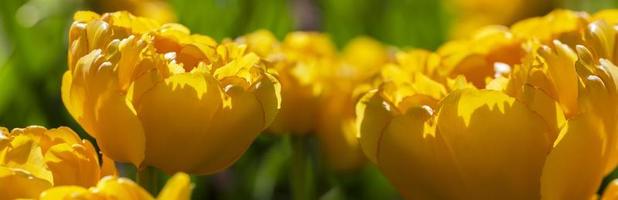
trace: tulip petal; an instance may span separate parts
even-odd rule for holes
[[[566,119],[563,111],[560,105],[553,99],[543,91],[541,89],[535,88],[529,85],[524,85],[523,90],[522,97],[518,99],[523,103],[528,106],[528,108],[540,115],[551,129],[550,140],[553,141],[557,138],[561,127],[563,127],[566,122]]]
[[[93,115],[95,120],[93,124],[96,131],[96,138],[101,149],[105,154],[117,161],[124,162],[130,162],[139,167],[144,158],[145,146],[145,137],[141,122],[139,120],[133,106],[119,89],[118,82],[110,66],[99,69],[92,81],[109,82],[108,88],[101,88]]]
[[[539,50],[539,54],[544,58],[547,65],[547,72],[548,76],[552,82],[554,88],[557,93],[556,97],[565,112],[566,116],[572,116],[577,112],[578,82],[578,76],[574,66],[577,59],[577,56],[574,51],[570,49],[567,45],[563,44],[556,40],[554,43],[554,48],[550,48],[545,46]]]
[[[182,173],[177,173],[172,177],[168,180],[165,186],[161,191],[157,198],[159,200],[187,200],[191,199],[191,190],[193,189],[193,185],[190,180],[190,176],[186,174]]]
[[[66,74],[63,78],[63,85],[67,84],[66,89],[68,90],[65,96],[68,101],[65,103],[69,109],[70,113],[76,121],[80,123],[85,130],[94,137],[96,138],[96,132],[94,129],[94,110],[96,98],[102,89],[108,81],[104,81],[96,80],[98,81],[89,80],[91,76],[96,73],[97,69],[103,64],[102,50],[98,49],[92,51],[79,59],[70,76]]]
[[[497,91],[468,89],[453,92],[443,100],[435,122],[426,121],[428,112],[420,107],[412,107],[402,116],[394,118],[387,128],[380,141],[378,153],[378,165],[402,192],[406,198],[439,199],[538,199],[540,195],[540,178],[545,158],[551,147],[549,136],[549,129],[540,117],[515,99]],[[397,173],[406,170],[405,174]]]
[[[195,169],[197,174],[208,174],[217,172],[229,166],[241,156],[264,128],[265,114],[260,103],[255,97],[255,95],[247,91],[243,87],[237,86],[232,86],[227,88],[226,93],[229,98],[228,106],[224,106],[216,115],[217,121],[210,121],[214,123],[212,136],[206,138],[201,143],[209,148],[202,148],[203,153],[201,157],[202,160],[199,166]],[[241,124],[244,126],[237,126]]]
[[[0,165],[4,167],[23,170],[29,172],[35,177],[45,180],[52,183],[54,179],[51,172],[47,169],[41,148],[33,137],[19,134],[15,136],[8,144],[0,144]]]
[[[145,190],[135,183],[129,179],[118,177],[107,176],[101,179],[96,186],[96,193],[94,193],[95,196],[99,196],[106,197],[110,199],[120,199],[143,200],[150,200],[154,198]]]
[[[582,112],[568,121],[567,125],[563,128],[559,138],[555,143],[554,149],[548,156],[542,179],[542,190],[544,199],[557,199],[572,198],[583,199],[594,195],[598,188],[604,175],[609,172],[608,167],[614,164],[611,157],[615,153],[616,115],[615,99],[610,96],[603,80],[595,75],[590,75],[581,81],[584,87],[580,88],[579,105]]]
[[[602,133],[597,127],[601,127],[598,120],[589,115],[585,116],[583,115],[569,120],[565,127],[562,130],[564,136],[558,141],[552,152],[548,155],[541,180],[542,196],[544,200],[575,199],[587,199],[595,193],[602,179],[604,165],[602,155],[603,142]]]
[[[462,90],[464,91],[451,93],[442,103],[442,107],[438,114],[437,124],[438,132],[448,145],[460,169],[468,191],[473,194],[472,198],[519,199],[534,199],[540,196],[540,184],[539,180],[545,159],[552,145],[550,129],[540,116],[530,110],[524,105],[503,93],[485,90]]]
[[[61,199],[65,200],[70,199],[94,199],[94,197],[88,192],[90,191],[86,189],[78,186],[57,186],[59,187],[54,187],[44,191],[44,192],[40,193],[39,199],[42,200],[56,200]]]
[[[275,77],[269,74],[265,74],[259,82],[255,83],[255,87],[254,92],[256,97],[260,103],[265,114],[264,119],[264,128],[268,127],[274,120],[277,115],[279,110],[281,107],[281,86]]]
[[[102,161],[101,168],[101,172],[100,177],[111,176],[116,176],[118,175],[118,171],[115,165],[115,161],[110,158],[104,154],[102,156],[101,154]]]
[[[223,94],[217,82],[210,74],[196,73],[184,73],[172,75],[163,81],[157,83],[153,86],[147,86],[153,83],[149,81],[136,82],[135,88],[136,94],[142,97],[134,98],[134,104],[148,138],[145,163],[157,166],[167,172],[172,173],[178,171],[187,171],[201,161],[200,153],[204,152],[210,142],[204,141],[212,138],[213,127],[218,121],[216,114],[223,106]],[[176,149],[171,151],[163,146]],[[173,159],[176,162],[168,162]]]
[[[55,145],[62,144],[67,144],[71,145],[76,144],[82,144],[82,140],[78,137],[80,136],[68,127],[61,127],[54,129],[48,129],[50,130],[45,129],[45,131],[41,133],[41,139],[38,144],[41,145],[44,155],[48,150],[48,149]],[[93,147],[93,154],[97,155],[96,154]],[[30,129],[31,127],[27,127],[26,130]],[[30,133],[33,130],[29,130]],[[90,147],[92,145],[89,143]]]
[[[608,108],[614,107],[614,116],[612,117],[610,113],[607,122],[608,129],[608,141],[607,145],[609,149],[609,153],[606,154],[608,160],[605,172],[606,175],[610,173],[617,167],[618,163],[618,105],[610,103],[618,101],[618,67],[611,63],[602,61],[601,63],[607,74],[609,76],[604,82],[607,88],[607,91],[611,97],[611,99],[608,99],[607,104],[592,103],[595,105],[598,105],[600,110],[602,110],[606,113],[609,113],[613,112]]]
[[[54,178],[54,186],[69,185],[73,185],[85,187],[95,186],[100,177],[100,170],[97,156],[93,147],[92,146],[75,144],[73,145],[66,143],[52,146],[45,154],[45,160],[46,164],[53,174]]]
[[[10,168],[2,167],[0,165],[0,189],[1,199],[35,198],[43,191],[52,186],[52,183],[45,180],[37,177],[24,170],[8,169]]]
[[[90,11],[78,11],[74,14],[73,19],[74,21],[83,22],[87,22],[100,18],[100,14],[99,16],[97,13]]]
[[[360,143],[361,147],[370,161],[377,164],[378,162],[377,157],[379,142],[381,136],[392,118],[391,114],[390,105],[381,98],[377,90],[369,92],[360,99],[356,106],[357,126],[359,131]]]

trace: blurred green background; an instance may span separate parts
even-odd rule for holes
[[[280,39],[292,30],[314,30],[328,33],[339,48],[355,36],[364,35],[373,37],[387,44],[402,48],[418,48],[435,49],[451,36],[452,27],[462,19],[479,11],[468,8],[459,8],[459,0],[237,0],[173,0],[166,2],[178,22],[187,26],[194,32],[209,35],[219,40],[228,37],[232,38],[259,29],[269,29]],[[74,11],[79,10],[111,11],[122,8],[123,3],[137,4],[138,0],[125,1],[109,0],[119,6],[110,8],[96,0],[1,0],[0,5],[0,125],[8,128],[23,127],[30,125],[42,125],[48,127],[68,126],[79,132],[82,137],[89,138],[67,113],[60,99],[60,88],[61,76],[67,68],[67,34]],[[262,134],[236,165],[222,173],[206,177],[194,177],[196,185],[193,197],[197,199],[290,199],[289,173],[291,152],[291,139]],[[332,172],[322,166],[319,153],[313,152],[310,184],[314,198],[329,199],[399,199],[396,192],[374,167],[368,166],[353,172]],[[507,24],[524,17],[544,14],[553,8],[561,7],[592,12],[605,8],[618,7],[618,1],[594,0],[539,1],[533,6],[526,7],[530,1],[520,0],[519,10],[501,22]],[[124,166],[123,174],[130,176],[134,169]],[[305,142],[316,152],[314,138]],[[497,2],[498,6],[511,6],[509,1]],[[490,1],[472,0],[481,2],[480,10]],[[538,3],[543,3],[540,9]]]

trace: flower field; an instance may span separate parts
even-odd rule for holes
[[[618,200],[618,8],[618,2],[599,0],[584,1],[568,0],[543,1],[429,0],[392,1],[264,0],[194,1],[174,0],[9,0],[0,2],[0,199],[308,199],[469,199]]]

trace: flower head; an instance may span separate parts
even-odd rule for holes
[[[331,168],[339,171],[352,170],[359,168],[365,161],[359,142],[357,138],[358,130],[355,124],[355,103],[360,97],[362,93],[369,89],[369,86],[379,75],[381,67],[391,60],[391,56],[388,48],[379,42],[367,37],[360,37],[352,40],[347,44],[339,56],[337,64],[320,71],[323,80],[326,84],[320,97],[317,119],[316,135],[320,143],[320,149],[328,164]]]
[[[361,145],[365,153],[385,174],[406,198],[435,199],[588,199],[594,196],[602,178],[616,168],[616,159],[618,108],[615,104],[617,100],[618,69],[612,62],[615,33],[602,22],[592,22],[573,31],[550,36],[554,38],[548,43],[538,36],[527,36],[515,46],[523,51],[519,64],[510,65],[508,71],[497,68],[493,77],[485,75],[486,83],[480,89],[467,87],[447,87],[451,91],[445,96],[433,96],[434,101],[419,101],[414,90],[400,87],[388,87],[386,82],[377,89],[365,95],[357,105]],[[571,43],[561,43],[561,38]]]
[[[91,143],[86,140],[81,140],[76,133],[66,127],[48,130],[38,126],[31,126],[26,128],[14,129],[10,132],[5,128],[0,128],[0,192],[7,198],[35,198],[44,190],[54,186],[72,185],[86,187],[94,186],[100,178],[106,175],[116,175],[116,170],[112,160],[103,155],[102,167],[97,153]]]
[[[328,70],[336,64],[336,53],[334,45],[327,35],[315,32],[293,32],[288,34],[281,43],[269,32],[261,30],[242,37],[237,40],[248,45],[249,50],[257,52],[269,62],[269,70],[276,74],[277,78],[281,81],[281,109],[269,129],[271,132],[281,134],[306,134],[315,131],[319,98],[323,92],[325,84],[323,80],[323,71]]]
[[[69,68],[63,77],[62,90],[63,101],[69,112],[89,134],[96,139],[102,151],[117,161],[130,162],[137,166],[151,165],[170,173],[181,171],[202,174],[208,174],[224,169],[238,159],[260,132],[268,127],[278,112],[280,101],[280,83],[268,72],[264,64],[256,54],[248,52],[245,45],[229,42],[218,44],[208,36],[190,34],[188,29],[178,24],[160,24],[145,18],[135,17],[125,12],[107,13],[102,16],[89,12],[77,12],[70,31]]]

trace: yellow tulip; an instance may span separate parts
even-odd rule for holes
[[[354,103],[359,95],[354,92],[355,85],[367,82],[376,75],[380,66],[389,60],[388,51],[386,47],[371,38],[361,37],[352,40],[345,48],[340,57],[336,54],[334,46],[326,35],[308,32],[300,32],[290,33],[281,44],[270,31],[260,30],[240,37],[236,41],[247,44],[249,50],[257,53],[271,63],[271,68],[278,76],[282,83],[282,109],[271,129],[274,133],[286,133],[301,134],[315,132],[320,142],[321,153],[325,156],[328,165],[335,170],[350,170],[358,167],[365,161],[356,138],[357,131],[354,125]]]
[[[145,18],[135,17],[125,12],[108,13],[102,16],[89,12],[78,12],[71,27],[69,39],[69,70],[64,74],[62,86],[62,99],[67,110],[88,133],[96,139],[102,151],[116,161],[132,163],[136,166],[154,166],[168,173],[183,171],[199,174],[210,174],[226,168],[241,156],[260,132],[269,126],[276,115],[280,105],[280,84],[266,69],[260,58],[255,54],[246,51],[246,46],[230,42],[219,44],[209,37],[201,35],[191,35],[188,29],[178,24],[161,24]]]
[[[117,174],[113,161],[103,155],[103,166],[101,166],[97,153],[91,143],[86,140],[81,140],[75,132],[68,128],[64,127],[48,130],[42,127],[31,126],[23,129],[14,129],[10,132],[5,128],[0,127],[0,194],[0,199],[27,198],[35,198],[44,190],[54,186],[72,185],[85,187],[94,186],[101,176]]]
[[[596,46],[578,45],[575,50],[557,40],[545,45],[535,41],[528,42],[522,65],[515,65],[512,73],[497,73],[494,78],[489,80],[486,89],[456,89],[443,98],[435,98],[437,104],[414,101],[416,93],[407,91],[396,84],[393,90],[383,86],[365,95],[357,105],[357,111],[361,145],[366,155],[375,163],[407,199],[589,199],[594,196],[602,178],[616,167],[618,106],[614,104],[618,99],[618,68],[603,56],[611,42]],[[587,44],[613,37],[602,37],[597,33],[595,39],[584,39],[582,43]],[[593,27],[588,32],[611,29]]]
[[[111,176],[106,176],[99,181],[95,186],[88,188],[77,186],[61,186],[48,189],[41,193],[39,199],[44,200],[70,199],[105,200],[114,200],[118,199],[135,200],[153,200],[154,198],[145,190],[129,179]],[[161,200],[186,200],[190,199],[191,190],[193,186],[190,181],[190,177],[186,174],[182,173],[178,173],[171,178],[170,178],[164,188],[156,199]]]
[[[489,0],[443,0],[443,4],[447,12],[453,15],[454,19],[449,30],[449,34],[450,38],[463,38],[467,37],[472,33],[483,26],[496,24],[501,25],[509,25],[523,18],[542,14],[548,10],[551,6],[551,3],[546,1],[526,0],[497,1]]]
[[[334,46],[327,35],[314,32],[297,32],[289,33],[281,43],[268,31],[260,30],[242,37],[237,40],[248,45],[248,49],[256,52],[266,59],[270,64],[270,71],[277,74],[277,78],[281,81],[281,109],[269,129],[271,132],[279,134],[305,134],[315,132],[319,103],[319,98],[323,91],[324,87],[323,79],[321,71],[326,70],[335,65],[336,61],[336,51]]]
[[[333,169],[339,171],[353,170],[358,168],[365,163],[364,156],[362,152],[357,138],[358,132],[355,125],[355,112],[354,114],[355,103],[362,93],[364,89],[356,89],[355,85],[369,84],[375,76],[379,74],[380,68],[384,64],[391,59],[387,48],[379,42],[367,37],[359,37],[352,40],[347,44],[339,58],[339,63],[328,69],[324,69],[320,72],[326,83],[322,94],[320,98],[316,131],[316,135],[319,141],[321,154],[325,157],[327,164]]]
[[[357,128],[359,132],[361,147],[370,161],[377,162],[375,143],[368,141],[376,140],[379,138],[369,138],[377,135],[369,135],[365,132],[381,131],[378,124],[387,122],[386,115],[390,112],[395,113],[399,113],[413,104],[423,104],[428,112],[433,112],[432,107],[436,105],[440,99],[446,95],[447,91],[444,86],[419,72],[413,72],[409,74],[402,68],[394,65],[387,65],[381,70],[382,82],[378,85],[379,89],[370,91],[361,98],[355,109],[357,117]],[[385,101],[377,103],[373,101],[378,99],[388,99],[390,103]],[[374,106],[382,107],[387,110],[380,110],[373,107]]]
[[[135,15],[155,19],[161,22],[172,22],[176,21],[176,16],[173,9],[166,0],[97,0],[93,2],[97,9],[103,12],[108,12],[121,11],[125,10],[130,12]]]
[[[346,45],[339,56],[343,63],[334,69],[337,70],[336,75],[343,78],[358,82],[363,82],[379,73],[381,66],[392,60],[389,48],[379,42],[369,37],[361,36],[353,39]]]
[[[285,60],[275,66],[275,71],[277,72],[282,83],[282,104],[281,111],[271,126],[271,131],[278,133],[284,133],[301,134],[312,133],[316,131],[319,103],[319,97],[322,95],[324,87],[321,74],[323,70],[325,70],[335,65],[335,47],[327,36],[319,33],[303,32],[295,32],[287,35],[281,45]]]

